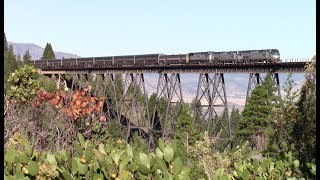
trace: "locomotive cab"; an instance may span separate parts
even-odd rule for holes
[[[276,60],[274,61],[279,62],[280,60],[280,54],[278,50],[276,49],[271,49],[270,52],[273,60]]]

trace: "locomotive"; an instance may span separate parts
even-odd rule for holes
[[[280,62],[280,55],[278,49],[266,49],[262,50],[256,50],[234,51],[228,51],[218,52],[212,51],[170,55],[162,54],[155,54],[133,55],[115,56],[95,57],[56,59],[37,60],[33,60],[33,64],[38,68],[50,69],[59,68],[83,68],[106,67],[119,67],[134,66],[138,67],[149,66],[159,66],[182,65],[203,65],[226,64],[249,63],[276,63]]]
[[[222,63],[226,64],[231,63],[252,63],[250,62],[257,63],[276,63],[280,62],[280,54],[278,50],[276,49],[266,49],[264,50],[257,50],[235,51],[231,51],[215,52],[211,51],[198,53],[189,53],[189,58],[188,62],[192,64],[203,63]]]

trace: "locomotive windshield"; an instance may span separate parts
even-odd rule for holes
[[[272,49],[271,52],[273,54],[279,55],[279,51],[276,49]]]

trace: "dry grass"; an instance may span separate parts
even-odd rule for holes
[[[73,122],[69,119],[66,116],[62,109],[55,109],[52,105],[45,103],[39,108],[35,108],[30,105],[26,104],[20,105],[12,101],[6,101],[4,107],[5,105],[4,124],[4,133],[5,149],[9,143],[9,139],[14,133],[22,131],[28,136],[29,142],[33,144],[38,151],[52,151],[70,148],[72,147],[72,143],[77,137],[77,128]]]

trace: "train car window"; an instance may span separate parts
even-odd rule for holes
[[[110,57],[104,57],[100,59],[104,60],[112,60],[112,57],[108,56]]]

